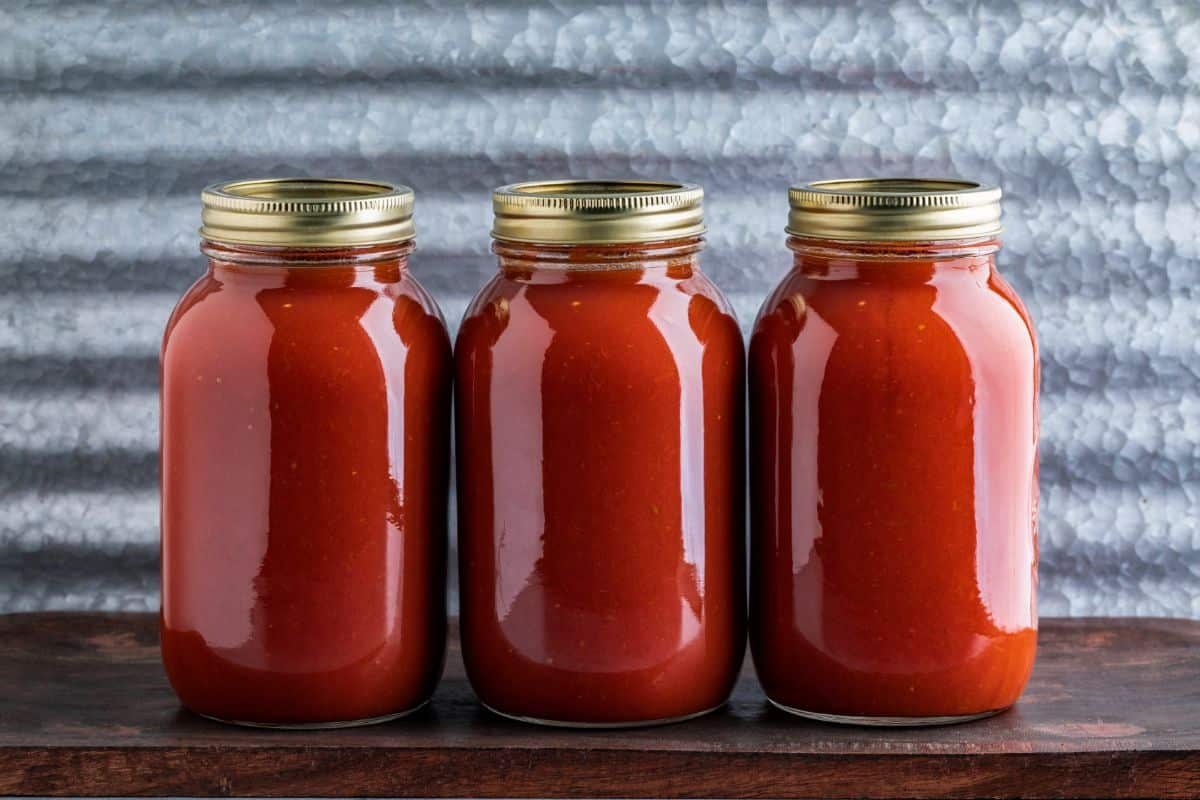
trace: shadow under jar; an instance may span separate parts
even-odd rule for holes
[[[461,613],[464,658],[471,683],[484,705],[503,715],[542,724],[588,727],[648,725],[685,719],[715,709],[727,700],[744,655],[743,450],[743,342],[727,302],[698,266],[703,238],[701,188],[674,183],[566,182],[506,186],[495,193],[497,273],[468,308],[455,348]]]
[[[445,577],[451,354],[449,338],[439,310],[406,267],[413,248],[412,192],[404,187],[349,181],[295,179],[240,182],[210,187],[203,192],[202,250],[209,258],[207,273],[187,291],[168,322],[162,350],[162,655],[171,684],[188,709],[224,721],[271,727],[333,727],[381,721],[408,713],[428,701],[442,668],[445,644]]]
[[[788,232],[794,267],[761,308],[750,345],[752,531],[750,641],[758,673],[770,701],[789,712],[829,721],[883,725],[919,725],[964,721],[1004,710],[1017,700],[1031,673],[1036,647],[1038,360],[1033,324],[1019,298],[996,270],[1001,191],[967,182],[906,180],[825,181],[792,189]]]

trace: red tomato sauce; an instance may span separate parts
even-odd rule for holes
[[[210,270],[186,293],[168,324],[162,355],[163,606],[161,624],[163,658],[170,681],[184,704],[196,712],[227,720],[274,724],[305,724],[362,720],[406,711],[427,701],[441,672],[444,651],[446,518],[451,354],[447,332],[434,303],[405,268],[411,245],[311,251],[206,245]]]
[[[699,238],[653,245],[535,247],[496,243],[502,269],[471,304],[459,334],[456,355],[461,612],[464,655],[471,683],[484,704],[505,714],[545,721],[587,724],[618,724],[666,720],[711,710],[727,700],[744,653],[743,507],[742,503],[743,347],[740,332],[724,298],[696,265]]]
[[[763,306],[750,344],[752,533],[751,642],[757,669],[769,698],[792,709],[835,715],[925,717],[968,715],[1003,709],[1016,701],[1030,674],[1036,649],[1037,353],[1030,317],[994,264],[995,241],[969,243],[857,244],[791,238],[796,266]]]

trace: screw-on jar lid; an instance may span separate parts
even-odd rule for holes
[[[600,244],[650,242],[703,235],[703,190],[699,185],[662,181],[622,180],[558,180],[512,184],[496,189],[493,196],[495,218],[492,233],[494,238],[505,241],[550,244]]]
[[[203,190],[201,196],[203,206],[201,236],[206,240],[236,244],[319,247],[340,247],[403,242],[416,236],[412,220],[414,195],[408,187],[379,182],[338,179],[286,178],[241,181],[212,185]]]
[[[790,214],[786,232],[794,236],[846,240],[900,241],[970,239],[994,236],[1001,232],[1001,189],[964,180],[898,178],[893,179],[854,179],[818,181],[792,187],[789,191]]]

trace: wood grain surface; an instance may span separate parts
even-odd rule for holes
[[[150,795],[516,797],[810,797],[848,798],[1037,797],[1200,797],[1200,621],[1151,619],[1043,619],[1038,662],[1031,685],[1016,709],[989,720],[953,727],[885,730],[808,723],[769,708],[748,666],[729,706],[706,718],[662,728],[598,732],[543,729],[496,718],[479,707],[463,675],[457,643],[452,641],[445,677],[430,707],[407,719],[369,728],[311,732],[273,732],[228,727],[196,717],[179,707],[159,666],[154,615],[46,613],[0,616],[0,793],[12,795]]]

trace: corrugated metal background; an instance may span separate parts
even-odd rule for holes
[[[1200,5],[1193,2],[779,3],[484,2],[463,9],[436,2],[10,2],[0,10],[0,608],[154,608],[157,603],[157,347],[163,323],[177,297],[202,269],[196,238],[199,187],[217,179],[286,174],[378,175],[418,189],[419,251],[414,268],[455,325],[469,296],[494,268],[487,251],[490,187],[531,176],[672,176],[704,183],[710,197],[708,270],[733,299],[745,326],[789,261],[782,244],[787,184],[802,178],[893,174],[959,175],[1000,183],[1007,193],[1004,268],[1035,314],[1044,347],[1042,609],[1045,613],[1200,615],[1200,305],[1197,300],[1200,187]]]

